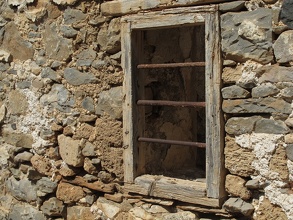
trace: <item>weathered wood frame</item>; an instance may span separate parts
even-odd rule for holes
[[[206,86],[206,142],[207,146],[206,153],[206,196],[191,200],[187,198],[187,202],[213,206],[220,206],[222,201],[226,194],[224,188],[225,171],[224,166],[224,140],[223,121],[221,109],[221,74],[222,66],[220,48],[219,17],[218,8],[215,4],[211,6],[202,6],[178,8],[126,16],[122,20],[122,63],[124,71],[124,92],[123,119],[123,138],[125,150],[124,153],[124,179],[126,188],[135,190],[134,181],[137,176],[138,150],[138,145],[137,140],[139,135],[137,127],[139,126],[138,110],[135,104],[136,100],[136,95],[139,91],[137,89],[137,82],[135,76],[138,54],[134,54],[135,52],[134,48],[140,47],[137,43],[139,36],[133,33],[137,30],[146,30],[156,28],[177,27],[175,26],[205,24],[206,62],[205,76]]]

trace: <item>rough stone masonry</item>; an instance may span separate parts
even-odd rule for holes
[[[196,0],[165,1],[103,0],[7,0],[0,2],[0,167],[0,220],[35,219],[41,220],[50,219],[84,220],[105,219],[222,219],[293,219],[293,109],[293,0],[241,0],[237,1],[213,0],[206,1]],[[179,206],[178,201],[144,197],[124,193],[123,174],[123,152],[122,115],[123,92],[122,87],[124,73],[121,64],[121,47],[120,20],[123,15],[174,7],[206,4],[219,4],[223,66],[222,73],[222,108],[225,120],[225,166],[227,170],[225,189],[228,195],[223,206],[219,209],[214,210],[207,207]]]

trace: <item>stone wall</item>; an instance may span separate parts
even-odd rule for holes
[[[226,190],[229,196],[222,209],[215,210],[203,207],[180,208],[176,201],[123,194],[123,174],[122,93],[123,71],[121,67],[120,19],[122,14],[135,13],[142,9],[150,10],[167,7],[202,4],[201,0],[177,1],[155,1],[151,3],[131,0],[120,3],[116,1],[88,0],[8,0],[0,2],[0,124],[1,128],[0,147],[0,219],[85,219],[197,219],[203,217],[220,219],[204,213],[210,213],[231,218],[264,219],[292,219],[293,213],[293,136],[291,132],[293,125],[292,103],[293,95],[292,8],[292,0],[263,0],[235,1],[219,3],[223,59],[223,70],[222,74],[223,86],[222,92],[225,121],[226,140],[225,144]]]

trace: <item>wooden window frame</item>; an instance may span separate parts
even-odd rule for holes
[[[138,150],[138,145],[137,140],[139,135],[136,127],[139,126],[138,115],[138,110],[136,106],[136,94],[137,92],[136,83],[133,77],[136,71],[136,65],[135,58],[140,55],[134,53],[138,36],[133,34],[135,30],[147,30],[157,28],[168,28],[186,25],[205,24],[205,42],[206,46],[205,55],[206,65],[205,69],[206,97],[206,183],[195,183],[195,188],[203,188],[205,193],[196,193],[190,198],[184,199],[179,196],[178,200],[196,204],[205,205],[215,207],[220,207],[226,195],[224,187],[225,176],[224,159],[224,132],[223,115],[221,109],[221,78],[222,64],[220,48],[219,14],[217,5],[212,5],[208,6],[199,6],[168,9],[160,11],[140,13],[133,15],[129,15],[122,18],[122,28],[121,32],[122,38],[122,64],[124,72],[124,77],[123,130],[124,158],[124,178],[126,191],[135,192],[150,196],[164,197],[164,193],[158,193],[150,192],[147,187],[151,187],[145,182],[145,189],[134,182],[137,176]],[[177,199],[176,195],[168,195],[164,198],[172,198]],[[152,175],[149,175],[150,180]]]

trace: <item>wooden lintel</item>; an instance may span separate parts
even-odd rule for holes
[[[140,11],[144,11],[149,10],[156,9],[160,8],[161,9],[171,8],[185,6],[191,6],[207,4],[232,1],[230,0],[179,0],[181,1],[165,0],[163,4],[161,0],[139,0],[141,1],[133,0],[115,0],[117,1],[113,1],[102,3],[101,6],[101,10],[102,14],[116,16],[128,14],[132,14],[136,13]],[[202,7],[202,10],[211,8],[210,4],[205,6],[200,6],[198,7]]]

